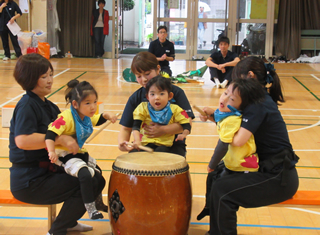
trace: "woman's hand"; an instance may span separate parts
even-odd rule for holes
[[[62,135],[56,138],[56,144],[59,145],[66,147],[70,153],[71,152],[74,155],[78,153],[79,149],[79,146],[77,142],[73,137],[66,135]]]
[[[9,20],[10,24],[12,24],[16,21],[12,18]]]
[[[207,167],[207,172],[209,173],[213,171],[215,170],[213,169],[211,169],[208,165]]]
[[[151,122],[150,125],[147,125],[144,127],[145,133],[146,134],[148,138],[154,138],[159,137],[167,133],[163,130],[162,126],[163,128],[163,126],[156,123]]]

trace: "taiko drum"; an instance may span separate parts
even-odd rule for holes
[[[160,153],[136,152],[118,156],[113,165],[109,183],[108,195],[109,203],[109,215],[112,231],[114,235],[140,235],[144,234],[161,235],[186,235],[189,227],[191,212],[192,193],[190,180],[189,167],[184,157],[178,155],[166,153]]]

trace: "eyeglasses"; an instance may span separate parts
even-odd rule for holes
[[[158,34],[167,34],[167,32],[165,31],[162,31],[158,32]]]

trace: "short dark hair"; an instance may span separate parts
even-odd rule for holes
[[[158,34],[161,29],[165,29],[166,33],[167,31],[167,27],[163,25],[161,26],[159,26],[157,30]]]
[[[171,80],[167,78],[162,77],[161,75],[158,75],[149,80],[146,86],[146,93],[147,95],[149,91],[151,86],[154,85],[160,90],[162,91],[166,90],[168,93],[172,92],[172,87]]]
[[[228,37],[224,36],[223,36],[219,38],[218,41],[218,45],[222,42],[224,42],[228,44],[230,44],[230,41]]]
[[[102,3],[105,5],[106,4],[105,0],[98,0],[98,6],[101,2]]]
[[[42,56],[38,54],[33,53],[31,54],[27,54],[22,56],[18,59],[14,70],[14,74],[13,74],[15,79],[18,83],[24,90],[29,91],[33,90],[36,86],[40,77],[47,72],[50,67],[53,73],[53,68],[51,64],[47,59]]]
[[[242,102],[240,106],[240,110],[244,110],[249,104],[257,103],[263,101],[265,96],[265,89],[261,85],[257,79],[253,78],[249,78],[245,79],[241,78],[237,78],[233,79],[230,85],[233,85],[232,89],[233,93],[235,89],[237,89],[241,98]]]

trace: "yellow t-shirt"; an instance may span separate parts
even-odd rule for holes
[[[253,134],[245,145],[239,147],[233,146],[229,144],[228,151],[223,159],[226,167],[230,170],[235,171],[245,171],[254,172],[258,171],[259,166],[258,165],[258,156],[256,153],[256,147]],[[233,115],[228,117],[217,123],[217,130],[221,141],[225,143],[231,143],[236,132],[240,129],[242,118],[242,116],[237,116]]]
[[[67,135],[72,136],[76,139],[76,128],[74,120],[71,111],[71,109],[67,109],[58,115],[57,119],[53,122],[49,124],[48,129],[49,130],[55,133],[59,136],[63,134],[63,135]],[[94,127],[97,123],[100,118],[101,114],[95,114],[94,116],[90,118]],[[57,150],[59,149],[68,151],[66,150],[69,150],[61,146],[57,146],[56,149]],[[80,148],[82,149],[79,149],[79,153],[88,151],[84,148]]]
[[[134,110],[133,115],[134,120],[141,120],[142,122],[140,129],[141,143],[143,145],[147,145],[148,143],[152,143],[157,145],[160,146],[165,146],[169,147],[172,146],[174,139],[175,135],[170,134],[166,134],[156,138],[149,138],[145,135],[144,134],[144,125],[149,125],[151,121],[152,122],[148,109],[147,104],[148,106],[148,102],[143,102],[138,105],[136,109]],[[189,120],[187,113],[181,108],[177,105],[173,104],[170,104],[170,107],[173,114],[168,124],[176,123],[183,124],[190,123]]]

